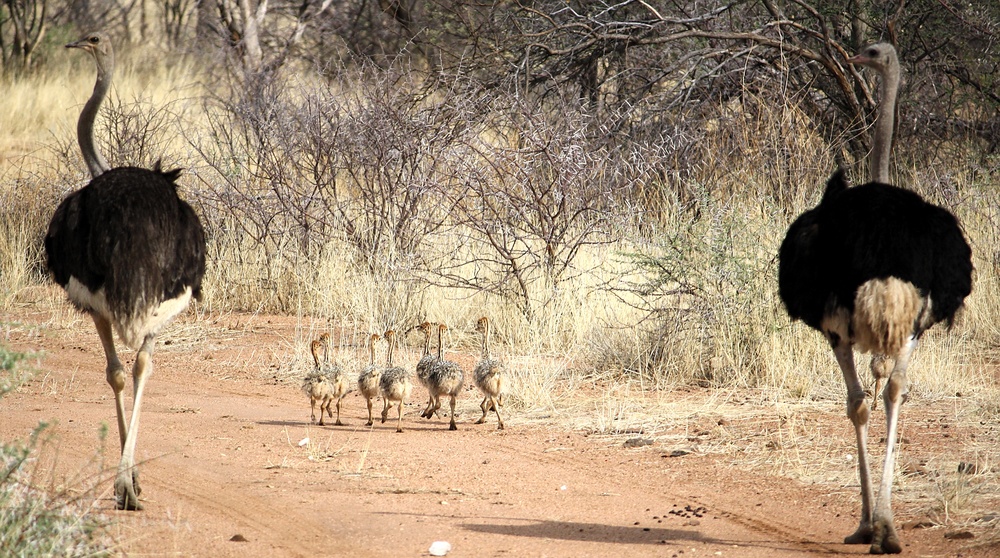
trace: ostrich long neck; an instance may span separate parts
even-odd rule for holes
[[[871,178],[873,182],[889,183],[889,165],[893,136],[898,86],[900,82],[900,72],[898,62],[894,59],[892,64],[884,71],[881,77],[880,102],[875,129],[874,142],[871,157]]]
[[[489,326],[487,321],[483,328],[483,359],[490,359],[489,334]]]
[[[375,364],[375,357],[376,351],[375,344],[376,340],[372,339],[370,343],[370,365],[374,366]]]
[[[114,66],[113,60],[104,57],[104,59],[97,59],[97,78],[93,93],[85,105],[79,118],[77,127],[78,141],[84,159],[93,178],[97,177],[111,168],[97,148],[94,139],[94,123],[100,107],[110,88]]]
[[[388,343],[388,347],[387,356],[388,367],[393,367],[393,351],[395,342],[394,336],[387,336]]]
[[[314,365],[316,369],[320,369],[320,360],[318,352],[318,346],[316,345],[311,346],[311,350],[314,360]]]
[[[438,328],[437,343],[438,343],[437,350],[437,359],[440,360],[442,359],[442,329]]]
[[[425,337],[424,342],[424,348],[423,355],[430,355],[430,331],[426,329],[424,337]]]

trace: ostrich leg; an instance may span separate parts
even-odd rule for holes
[[[141,492],[138,482],[138,470],[135,464],[134,454],[136,449],[144,390],[147,381],[153,371],[152,357],[155,340],[154,335],[149,335],[144,340],[142,345],[137,353],[133,370],[134,396],[132,414],[119,465],[115,486],[117,505],[118,509],[133,510],[139,510],[144,509],[138,500],[138,496]]]
[[[891,494],[898,438],[897,434],[899,413],[908,391],[908,386],[906,369],[917,339],[911,337],[897,356],[895,365],[886,385],[883,396],[886,412],[886,452],[878,500],[874,511],[873,522],[873,536],[870,550],[871,554],[899,554],[902,550],[894,525],[891,503]]]
[[[106,371],[107,381],[113,390],[116,406],[117,422],[121,449],[124,450],[127,432],[123,391],[125,386],[125,376],[123,367],[117,355],[114,343],[111,323],[105,318],[93,312],[92,316],[105,353],[107,364]]]
[[[862,504],[860,525],[856,531],[844,539],[845,544],[866,544],[872,541],[873,526],[872,513],[874,496],[869,467],[867,445],[869,409],[865,402],[865,393],[855,367],[852,344],[842,340],[831,340],[838,363],[841,367],[847,390],[847,414],[855,428],[858,452],[858,465],[861,488]]]

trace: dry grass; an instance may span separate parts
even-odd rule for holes
[[[705,126],[702,147],[679,184],[647,183],[646,211],[622,217],[613,244],[584,247],[574,264],[584,273],[533,301],[541,311],[531,320],[498,295],[442,286],[406,267],[371,270],[344,244],[335,240],[305,254],[290,235],[277,234],[258,244],[236,227],[212,229],[204,303],[196,311],[218,322],[238,321],[237,316],[283,313],[296,317],[293,334],[233,359],[233,368],[258,369],[280,382],[295,383],[311,365],[307,343],[327,330],[350,369],[367,362],[366,336],[392,327],[402,331],[424,318],[449,325],[448,349],[478,355],[478,339],[471,327],[481,314],[491,317],[497,354],[507,362],[510,376],[504,411],[527,421],[553,421],[607,436],[651,436],[662,446],[730,456],[731,464],[856,492],[853,438],[843,412],[844,387],[832,353],[820,336],[798,322],[790,324],[777,297],[775,253],[791,219],[817,201],[832,163],[829,152],[792,105],[749,111],[729,105]],[[90,61],[78,56],[64,76],[44,75],[12,85],[0,106],[0,280],[0,307],[53,298],[50,291],[35,292],[45,282],[40,242],[50,213],[65,190],[83,182],[82,162],[61,160],[76,155],[72,134],[77,112],[92,84]],[[971,431],[1000,417],[1000,393],[996,385],[996,363],[1000,358],[1000,265],[995,248],[1000,242],[996,211],[1000,198],[993,176],[979,169],[915,170],[897,160],[897,179],[956,211],[974,248],[976,288],[952,331],[939,327],[924,335],[910,368],[913,405],[950,408],[954,427]],[[975,520],[999,495],[995,446],[973,440],[953,459],[929,462],[909,472],[923,458],[903,453],[898,494],[934,521],[953,525]],[[182,193],[197,204],[205,164],[187,147],[192,138],[201,141],[193,75],[185,68],[140,63],[127,60],[117,79],[118,96],[170,107],[187,139],[169,139],[173,160],[184,161],[199,178],[182,178]],[[432,236],[429,251],[474,255],[471,232],[453,226]],[[203,345],[208,336],[200,318],[169,328],[163,342],[182,349]],[[52,327],[76,327],[83,318],[66,308],[53,316]],[[309,457],[320,458],[342,451],[324,440],[306,449]],[[657,274],[639,261],[656,262],[670,271],[652,291],[642,292]],[[403,362],[420,356],[417,338],[404,340]],[[958,462],[985,463],[975,474],[958,473]],[[711,394],[686,395],[688,386],[712,387]],[[478,402],[464,397],[462,412],[475,414]],[[253,326],[245,322],[231,326],[232,336]],[[79,177],[73,185],[58,182],[68,174]],[[460,272],[491,273],[471,267]]]
[[[645,199],[646,212],[621,221],[617,244],[584,247],[573,264],[583,272],[556,292],[539,292],[537,316],[530,323],[504,299],[486,293],[435,285],[415,271],[402,268],[373,272],[360,265],[346,245],[333,240],[312,253],[302,253],[291,235],[274,234],[263,245],[234,227],[213,230],[203,312],[294,313],[316,320],[286,346],[296,361],[305,360],[304,341],[323,328],[342,330],[340,344],[357,349],[369,332],[404,327],[421,318],[447,323],[453,332],[449,347],[475,347],[469,326],[481,314],[491,315],[500,345],[525,359],[559,354],[575,372],[612,384],[636,384],[642,391],[688,384],[775,389],[796,398],[839,397],[840,386],[823,342],[800,324],[789,324],[776,295],[774,254],[790,219],[817,200],[828,168],[826,149],[794,106],[769,105],[767,99],[748,99],[745,106],[725,105],[704,128],[700,163],[692,164],[680,190],[662,184],[659,197]],[[69,186],[60,184],[64,155],[81,170],[74,158],[73,123],[93,77],[87,57],[68,57],[61,74],[43,74],[15,83],[0,108],[0,127],[11,132],[0,148],[0,199],[4,214],[0,245],[0,305],[9,306],[44,280],[40,240],[52,207]],[[999,240],[993,209],[999,201],[989,175],[957,172],[928,175],[902,168],[899,180],[956,209],[974,246],[977,273],[975,290],[953,332],[931,332],[921,345],[913,376],[916,390],[936,394],[991,389],[992,377],[982,370],[995,356],[988,350],[1000,336],[995,317],[1000,310],[1000,283],[991,247]],[[186,139],[173,138],[174,159],[191,159],[192,172],[200,172],[197,157],[184,146],[199,137],[196,77],[184,63],[169,68],[149,53],[123,57],[116,85],[118,99],[137,99],[151,106],[169,106]],[[479,249],[469,231],[454,226],[432,237],[428,250],[471,258]],[[524,401],[545,401],[563,373],[526,374],[517,382],[533,394]],[[656,273],[635,263],[636,254],[669,268],[672,275],[649,293],[636,292]],[[173,334],[172,343],[189,346],[204,339],[194,327]],[[197,204],[198,181],[187,180],[185,190]],[[471,268],[455,271],[472,275],[491,271]]]

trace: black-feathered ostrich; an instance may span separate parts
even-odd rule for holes
[[[94,91],[81,113],[77,130],[80,147],[93,179],[61,202],[52,218],[45,241],[48,268],[75,307],[92,316],[105,351],[107,380],[114,392],[122,453],[115,483],[117,509],[140,510],[138,473],[134,460],[144,387],[153,369],[152,356],[157,333],[172,318],[185,308],[192,297],[200,298],[205,265],[205,239],[200,221],[190,206],[178,197],[175,182],[180,170],[162,171],[158,163],[153,170],[131,167],[110,168],[96,148],[93,136],[93,122],[111,84],[115,56],[107,35],[95,32],[65,46],[89,51],[97,65],[97,79]],[[116,331],[121,341],[137,351],[133,372],[134,399],[130,423],[126,426],[124,396],[125,372],[116,352],[112,332]]]
[[[830,177],[820,204],[797,218],[790,227],[779,253],[779,292],[789,314],[823,333],[833,348],[847,387],[847,413],[856,431],[862,502],[861,520],[857,531],[844,539],[847,544],[869,544],[872,554],[898,553],[902,550],[893,522],[891,499],[898,416],[907,392],[906,365],[920,335],[935,323],[952,321],[972,287],[971,251],[955,217],[947,210],[927,202],[914,192],[886,184],[899,69],[895,49],[889,44],[875,44],[847,61],[872,68],[881,74],[882,90],[872,157],[873,182],[848,189],[842,169]],[[885,461],[877,500],[870,477],[867,446],[867,426],[869,411],[853,358],[853,348],[895,360],[883,392],[887,425]]]

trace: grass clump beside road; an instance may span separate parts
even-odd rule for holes
[[[94,496],[91,490],[80,491],[78,486],[67,487],[47,482],[52,475],[45,473],[38,456],[46,443],[47,423],[40,423],[25,440],[3,444],[0,448],[0,556],[9,557],[87,556],[102,556],[111,554],[103,534],[103,521],[90,511]],[[27,355],[10,351],[0,346],[0,398],[14,390],[24,381],[23,362]]]

